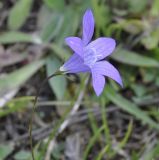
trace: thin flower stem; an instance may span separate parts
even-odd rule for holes
[[[34,117],[34,115],[36,108],[36,104],[38,100],[38,97],[42,88],[48,80],[56,76],[61,75],[62,75],[63,72],[57,71],[56,72],[45,79],[42,83],[39,89],[38,90],[34,100],[33,106],[30,119],[29,128],[29,133],[30,143],[31,151],[32,159],[35,160],[34,150],[33,147],[32,132],[32,125]]]

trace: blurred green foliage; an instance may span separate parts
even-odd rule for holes
[[[159,95],[158,89],[159,85],[159,0],[150,1],[146,0],[123,0],[122,2],[117,0],[89,0],[85,1],[75,0],[44,0],[36,3],[40,3],[39,8],[35,6],[35,0],[17,0],[12,6],[8,8],[8,14],[6,18],[7,22],[4,30],[0,31],[0,45],[5,48],[9,48],[15,45],[25,45],[24,49],[19,51],[19,54],[24,54],[29,56],[29,47],[32,46],[42,48],[42,55],[27,59],[27,64],[23,63],[14,70],[6,72],[5,76],[0,76],[0,99],[3,100],[5,95],[16,89],[20,89],[38,70],[42,71],[38,74],[44,74],[44,65],[46,68],[46,77],[50,75],[58,69],[63,62],[72,54],[70,50],[64,43],[65,36],[81,36],[82,28],[81,22],[83,13],[87,8],[91,8],[94,13],[96,24],[94,40],[100,36],[110,36],[116,39],[118,45],[116,50],[109,59],[120,69],[124,83],[124,88],[120,89],[114,82],[110,80],[101,97],[104,101],[104,105],[110,103],[117,106],[129,115],[135,120],[140,120],[142,125],[147,125],[150,130],[159,130],[158,120],[158,106],[147,102],[154,101]],[[69,81],[64,77],[58,77],[48,81],[55,99],[60,101],[65,100],[73,101],[71,96],[76,93],[75,89],[81,85]],[[12,113],[17,113],[26,108],[32,102],[33,97],[25,96],[27,97],[20,96],[7,102],[0,107],[0,117],[4,117]],[[141,158],[145,160],[151,160],[159,157],[159,144],[158,142],[148,151],[145,145],[138,151],[133,150],[130,154],[132,160],[137,160]],[[105,128],[103,120],[100,127],[96,124],[95,120],[90,118],[91,127],[93,131],[92,135],[84,153],[84,159],[88,159],[89,155],[91,149],[101,137],[101,135]],[[105,144],[99,153],[96,159],[100,160],[106,151],[109,158],[113,158],[118,154],[111,143],[110,146]],[[101,105],[101,100],[95,96],[90,87],[88,85],[84,99],[88,100],[92,103],[97,102]],[[117,147],[124,148],[132,131],[132,124],[129,123],[127,132],[125,132],[125,140],[121,141]],[[12,152],[12,147],[8,146],[0,146],[0,158],[2,159]],[[30,152],[21,150],[14,158],[22,160],[22,157],[30,157]],[[29,30],[29,20],[33,15],[36,26]],[[53,156],[58,160],[62,151],[59,149]],[[0,1],[0,8],[3,8],[4,3]],[[141,108],[143,103],[148,107]],[[79,78],[83,83],[82,78],[80,74]],[[42,148],[41,148],[37,152],[38,155]]]

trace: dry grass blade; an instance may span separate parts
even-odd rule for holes
[[[67,128],[69,124],[71,119],[69,118],[72,116],[76,113],[80,106],[82,100],[84,96],[85,89],[82,89],[84,90],[80,90],[82,91],[80,92],[78,97],[77,100],[72,108],[72,109],[69,114],[68,117],[61,125],[58,130],[58,131],[57,135],[61,133]],[[51,151],[52,151],[55,145],[56,139],[56,137],[54,137],[54,138],[50,143],[48,147],[48,149],[46,153],[45,160],[50,160]],[[88,77],[85,81],[85,85],[84,83],[85,87],[88,83],[89,79]]]
[[[68,137],[67,137],[66,141],[65,150],[65,155],[68,160],[81,160],[80,147],[80,136],[77,132],[76,134],[72,135]]]

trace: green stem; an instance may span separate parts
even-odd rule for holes
[[[107,119],[107,115],[105,105],[103,97],[101,100],[102,111],[101,109],[102,113],[101,112],[102,116],[102,120],[103,122],[105,135],[106,139],[106,143],[108,144],[109,148],[107,149],[111,148],[111,139],[110,132]]]
[[[35,160],[35,157],[33,147],[32,132],[32,125],[34,117],[35,109],[36,111],[36,106],[38,99],[38,97],[42,88],[48,80],[56,76],[61,75],[62,75],[63,72],[59,71],[56,71],[56,72],[45,79],[42,83],[42,84],[38,90],[34,100],[33,106],[30,119],[29,127],[29,131],[30,145],[31,149],[32,159]]]
[[[88,155],[92,147],[95,143],[97,139],[98,139],[101,134],[101,133],[104,129],[104,126],[102,126],[97,130],[96,134],[93,135],[89,141],[89,142],[86,148],[83,156],[83,160],[87,160]]]
[[[96,159],[97,160],[101,160],[106,152],[108,151],[109,147],[107,144],[101,151],[98,155]]]
[[[88,112],[88,117],[91,125],[91,129],[92,129],[94,135],[98,129],[98,125],[97,125],[93,112]],[[88,105],[86,105],[88,109],[90,109],[90,105],[92,109],[92,105],[94,104],[91,102]],[[86,99],[86,101],[89,99]],[[87,97],[86,97],[87,98]]]

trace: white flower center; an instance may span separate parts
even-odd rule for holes
[[[84,64],[90,67],[90,68],[94,65],[97,60],[97,56],[96,51],[94,48],[85,48],[84,51]]]

